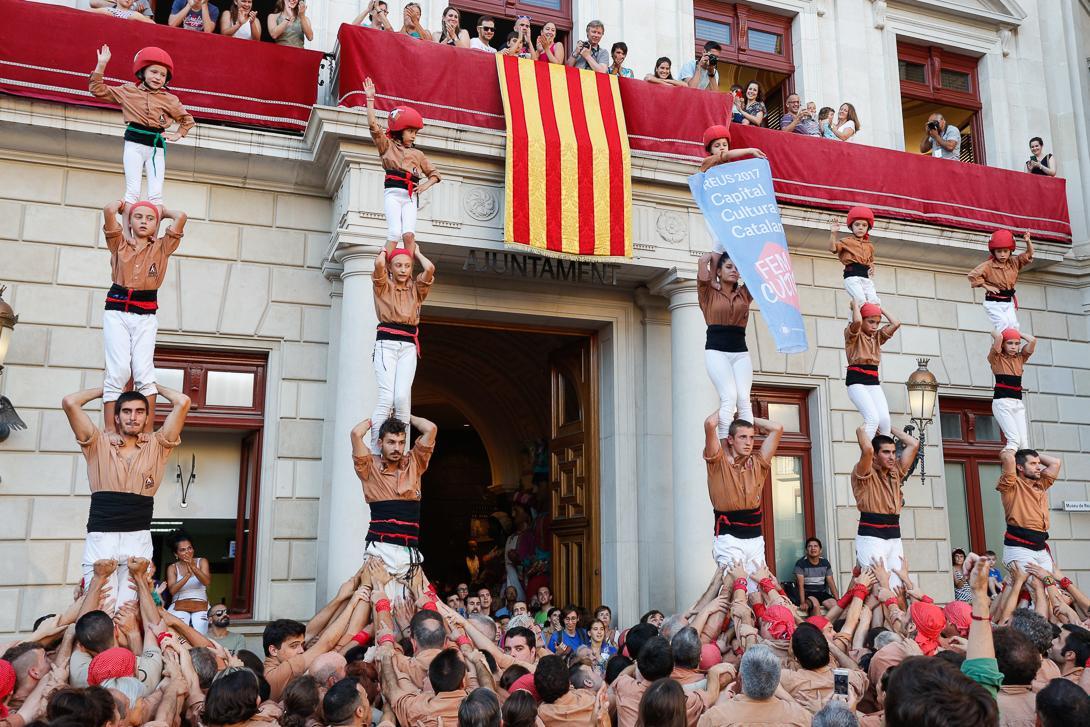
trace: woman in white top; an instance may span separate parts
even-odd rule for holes
[[[839,109],[837,117],[834,123],[830,124],[830,129],[835,136],[842,141],[847,141],[856,135],[861,129],[861,125],[856,111],[852,103],[844,102]]]
[[[221,15],[220,22],[220,31],[222,35],[242,39],[261,40],[261,33],[259,21],[256,14],[253,10],[253,0],[232,0],[229,10]]]
[[[177,617],[203,634],[207,634],[208,622],[207,613],[209,608],[207,590],[211,577],[207,560],[195,557],[194,550],[190,536],[183,530],[176,530],[170,535],[168,542],[177,560],[167,568],[167,585],[173,600],[168,610]]]

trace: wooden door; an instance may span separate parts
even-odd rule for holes
[[[574,603],[591,610],[601,601],[600,562],[597,407],[597,367],[595,339],[588,337],[554,351],[550,356],[551,399],[550,404],[551,431],[549,444],[550,466],[550,509],[553,546],[552,567],[552,587],[558,604]]]
[[[230,609],[234,616],[248,616],[252,609],[252,595],[253,575],[251,571],[255,568],[257,508],[259,504],[262,430],[246,434],[241,443],[241,456],[238,495],[238,517],[236,525],[234,561],[232,572],[233,579]]]

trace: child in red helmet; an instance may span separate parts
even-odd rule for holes
[[[746,148],[730,150],[731,133],[729,127],[721,125],[715,125],[708,128],[703,135],[703,144],[706,151],[709,155],[701,162],[700,171],[705,172],[717,165],[734,161],[749,156],[767,159],[766,155],[760,150],[756,148]]]
[[[846,292],[860,305],[867,303],[881,304],[871,277],[874,271],[874,247],[869,238],[869,233],[874,227],[874,216],[872,210],[864,206],[857,206],[850,209],[847,216],[847,223],[852,232],[852,236],[837,240],[837,234],[840,228],[839,220],[834,218],[831,224],[829,251],[837,255],[844,268],[844,281]]]
[[[97,53],[97,65],[90,77],[89,90],[97,99],[121,106],[126,127],[123,160],[126,182],[125,201],[131,204],[140,199],[141,171],[146,171],[148,182],[148,199],[156,205],[162,205],[162,191],[165,175],[165,161],[166,141],[175,141],[187,135],[196,123],[176,96],[164,89],[173,75],[173,61],[161,48],[147,47],[138,52],[134,60],[133,71],[140,84],[127,83],[121,86],[107,86],[103,80],[103,74],[112,56],[109,47],[104,44]],[[164,131],[177,121],[179,129],[174,133],[164,135]]]
[[[881,357],[881,346],[891,338],[901,325],[890,313],[874,303],[859,303],[853,298],[851,302],[852,320],[844,331],[846,359],[848,363],[845,381],[849,398],[863,417],[863,424],[868,442],[876,433],[891,436],[891,421],[889,407],[879,379],[879,368]],[[880,326],[883,315],[889,322],[884,326]]]
[[[417,134],[424,124],[419,113],[410,107],[398,106],[390,111],[386,131],[379,125],[374,114],[375,85],[370,78],[366,78],[363,89],[366,95],[369,128],[385,171],[384,202],[387,225],[388,253],[399,247],[407,248],[411,260],[415,255],[415,232],[418,202],[416,196],[442,180],[438,172],[423,153],[413,145]],[[422,183],[418,182],[422,177],[427,179]]]
[[[996,332],[1002,333],[1007,328],[1019,329],[1020,325],[1017,316],[1015,290],[1019,270],[1033,260],[1034,248],[1028,231],[1022,236],[1026,246],[1026,252],[1014,256],[1016,246],[1013,235],[1009,230],[996,230],[991,236],[989,243],[990,258],[973,269],[967,276],[972,287],[982,287],[986,290],[984,308]]]
[[[1013,452],[1029,448],[1027,423],[1021,383],[1024,366],[1035,349],[1036,339],[1032,336],[1022,333],[1017,328],[1007,328],[1002,333],[992,332],[993,344],[987,357],[995,379],[992,406],[993,415],[1000,426],[1006,440],[1005,449]],[[1022,345],[1023,338],[1027,344]]]

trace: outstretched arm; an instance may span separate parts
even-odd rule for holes
[[[62,400],[62,406],[77,440],[86,442],[93,435],[97,428],[82,407],[94,399],[102,398],[103,390],[99,387],[67,395]]]

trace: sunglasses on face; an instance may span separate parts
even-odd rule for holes
[[[222,617],[227,615],[227,611],[223,611],[219,612],[214,612],[210,615],[214,618],[217,618]]]
[[[495,30],[494,26],[480,26],[480,30],[483,32],[494,32]]]

